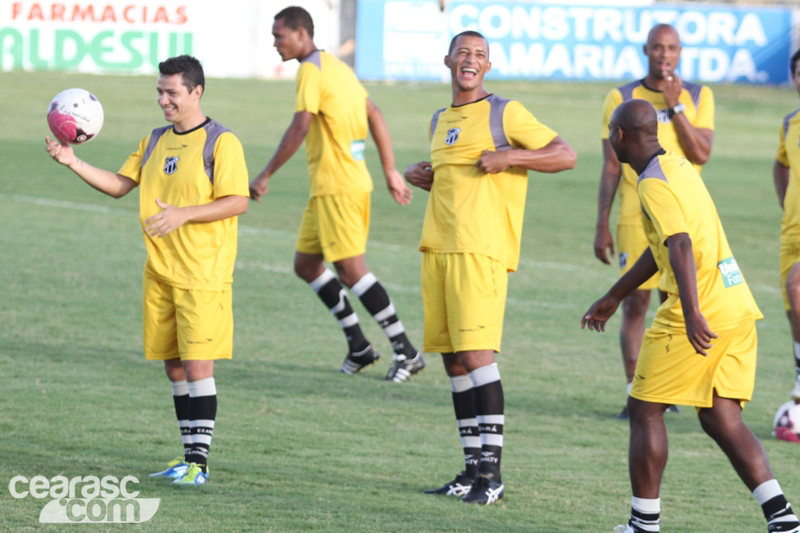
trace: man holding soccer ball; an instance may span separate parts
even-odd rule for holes
[[[233,324],[231,286],[237,246],[237,216],[246,212],[248,204],[248,175],[241,143],[229,130],[203,114],[199,103],[205,88],[204,70],[196,58],[184,55],[159,63],[158,102],[170,126],[157,128],[144,138],[117,173],[93,167],[77,157],[69,144],[46,138],[46,150],[54,160],[66,166],[94,188],[115,198],[122,197],[140,185],[140,217],[147,254],[144,275],[144,349],[146,359],[164,361],[166,373],[172,385],[174,404],[183,440],[184,454],[155,475],[174,479],[177,484],[202,485],[208,481],[208,456],[217,410],[214,360],[232,358]]]

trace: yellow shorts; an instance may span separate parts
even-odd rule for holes
[[[326,261],[333,262],[365,254],[369,228],[370,208],[370,191],[350,194],[317,196],[310,198],[303,215],[296,243],[296,251],[307,254],[322,255]]]
[[[719,338],[712,340],[712,347],[706,356],[697,354],[684,333],[669,333],[651,328],[646,331],[636,368],[631,392],[631,396],[640,400],[656,403],[686,405],[702,408],[712,406],[714,390],[721,397],[747,402],[751,399],[754,386],[757,354],[757,334],[754,320],[747,320],[730,329],[715,332]]]
[[[620,272],[620,276],[624,275],[636,262],[642,254],[649,247],[647,238],[641,225],[617,225],[617,251],[619,260]],[[658,288],[659,276],[656,274],[639,286],[639,290],[649,290]]]
[[[786,312],[790,310],[790,306],[786,286],[787,277],[792,267],[798,262],[800,262],[800,242],[789,243],[781,244],[780,249],[780,278],[784,304]]]
[[[437,253],[427,252],[423,254],[422,273],[422,289],[424,313],[424,351],[446,353],[476,350],[488,350],[500,352],[508,276],[506,268],[498,261],[483,255],[463,253]]]
[[[223,290],[183,289],[174,287],[145,275],[143,303],[144,341],[145,358],[149,360],[166,360],[179,358],[183,360],[203,360],[232,359],[233,333],[232,294],[230,287]]]

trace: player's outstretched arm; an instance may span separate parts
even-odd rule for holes
[[[598,207],[594,248],[595,256],[603,263],[610,264],[609,256],[614,257],[614,242],[609,227],[610,212],[619,183],[621,175],[621,165],[608,139],[602,139],[603,162],[601,170],[598,198]]]
[[[269,179],[279,168],[291,158],[303,142],[309,130],[313,118],[313,114],[307,111],[299,111],[294,114],[292,121],[283,136],[276,151],[266,166],[250,183],[250,198],[260,202],[261,197],[267,193]]]
[[[45,139],[46,144],[45,148],[49,155],[57,162],[68,167],[88,184],[97,190],[115,198],[119,198],[125,195],[138,185],[137,183],[128,177],[92,166],[76,157],[71,145],[55,140],[51,140],[48,135]]]
[[[690,236],[686,233],[678,233],[667,238],[666,242],[669,252],[669,259],[678,287],[686,328],[687,337],[699,355],[707,355],[707,350],[712,347],[711,340],[718,337],[710,329],[706,320],[700,311],[697,291],[696,268],[692,248],[692,242]]]
[[[413,185],[427,191],[430,191],[433,183],[434,175],[430,162],[422,161],[406,167],[404,174],[406,180]]]
[[[784,202],[790,175],[790,169],[777,160],[775,160],[772,171],[774,184],[780,205],[783,210],[784,207]]]
[[[485,150],[476,165],[483,173],[499,173],[512,166],[520,166],[529,170],[547,173],[554,173],[576,167],[577,156],[569,144],[558,136],[542,148],[536,150],[514,149],[497,152]]]
[[[152,237],[162,237],[189,222],[200,223],[222,220],[246,213],[248,206],[248,198],[244,196],[237,196],[233,195],[219,198],[207,204],[192,206],[178,207],[165,203],[156,197],[156,203],[162,210],[146,220],[145,231]]]
[[[412,191],[406,185],[396,167],[390,135],[388,128],[380,109],[367,97],[367,115],[370,132],[378,150],[387,186],[394,200],[401,205],[406,205],[410,203],[412,196]]]
[[[605,295],[595,302],[583,316],[581,322],[581,327],[585,328],[588,324],[589,329],[600,332],[604,332],[605,324],[616,310],[619,304],[623,299],[651,277],[658,271],[657,265],[649,247],[640,257],[630,270],[623,275],[609,290]]]

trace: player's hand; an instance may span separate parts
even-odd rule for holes
[[[588,325],[589,329],[600,332],[604,332],[606,323],[614,313],[619,305],[621,301],[606,294],[594,303],[582,317],[581,324],[582,329]]]
[[[152,237],[162,237],[183,225],[187,220],[183,209],[165,203],[156,198],[156,204],[163,210],[145,221],[145,232]]]
[[[594,241],[594,253],[597,259],[606,264],[610,264],[609,254],[612,258],[615,255],[613,239],[607,226],[602,228],[598,226]]]
[[[268,189],[268,183],[270,176],[265,174],[261,174],[250,182],[249,188],[250,194],[250,198],[258,202],[261,202],[261,197],[267,193]]]
[[[427,191],[430,191],[433,183],[434,175],[430,162],[424,161],[410,165],[406,167],[404,174],[406,181],[415,186]]]
[[[395,169],[393,169],[385,174],[386,183],[391,195],[398,204],[402,205],[406,205],[410,204],[412,198],[413,192],[405,183],[401,174]]]
[[[682,81],[676,73],[667,68],[661,70],[664,81],[662,92],[666,106],[671,109],[678,104],[681,91],[682,91]]]
[[[685,316],[686,333],[690,342],[698,354],[706,356],[708,350],[712,348],[711,340],[719,337],[712,332],[704,316],[698,311],[689,316]]]
[[[496,152],[487,150],[483,150],[481,157],[476,164],[479,170],[485,173],[494,174],[504,171],[510,166],[507,161],[507,155],[506,151]]]
[[[45,141],[46,144],[45,148],[49,155],[57,162],[64,165],[69,165],[77,160],[72,147],[70,144],[57,140],[51,140],[49,136],[45,136]]]

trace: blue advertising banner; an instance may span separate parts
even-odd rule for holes
[[[401,1],[359,0],[357,29],[356,73],[363,79],[440,80],[448,77],[442,62],[451,36],[465,30],[480,31],[489,40],[492,65],[488,78],[502,79],[613,80],[645,77],[647,65],[642,50],[648,31],[657,23],[669,23],[679,31],[683,47],[678,73],[683,79],[704,82],[742,82],[760,84],[780,84],[788,81],[788,60],[792,51],[792,10],[788,8],[675,5],[662,4],[641,6],[574,5],[520,2],[453,0],[442,13],[436,1]]]

